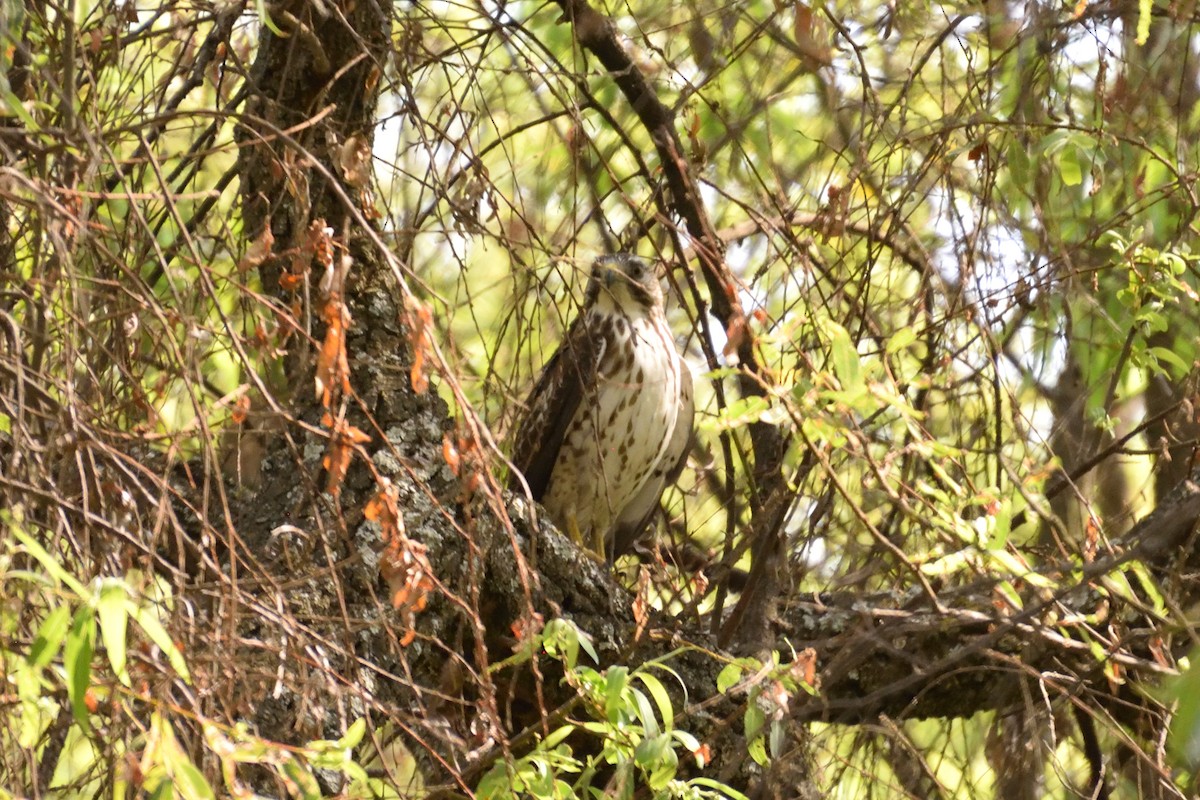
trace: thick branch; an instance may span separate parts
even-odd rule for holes
[[[791,603],[779,631],[779,649],[812,647],[817,655],[820,695],[791,709],[794,719],[855,723],[879,718],[969,717],[982,710],[1008,709],[1022,701],[1022,682],[1036,675],[1066,690],[1088,683],[1099,686],[1106,662],[1096,658],[1087,642],[1070,634],[1077,626],[1091,630],[1134,609],[1107,608],[1115,599],[1092,590],[1092,582],[1136,555],[1153,568],[1165,569],[1188,540],[1200,509],[1200,473],[1196,473],[1117,544],[1124,552],[1087,567],[1082,583],[1066,587],[1049,599],[1031,588],[1022,598],[1021,610],[995,608],[994,582],[940,594],[945,611],[936,611],[924,594],[895,598],[840,594]],[[537,535],[540,551],[560,554],[539,563],[543,587],[553,587],[553,598],[543,591],[534,601],[545,609],[585,608],[591,631],[612,631],[600,650],[624,654],[632,641],[634,625],[597,625],[606,613],[630,607],[634,599],[601,569],[581,578],[578,560],[566,555],[560,535],[545,530]],[[727,662],[713,656],[706,625],[680,627],[678,618],[655,619],[626,661],[630,666],[663,657],[688,642],[695,648],[670,662],[683,678],[692,699],[716,697],[716,678]],[[1123,674],[1135,680],[1152,679],[1172,671],[1148,657],[1147,642],[1125,640],[1107,659],[1118,663]],[[491,568],[506,571],[512,553],[503,544],[491,552]],[[722,715],[711,710],[690,722],[694,733],[705,736],[704,726]],[[1071,565],[1064,565],[1061,574],[1070,574]]]

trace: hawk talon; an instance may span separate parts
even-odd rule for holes
[[[577,519],[573,513],[569,513],[566,518],[564,527],[567,536],[576,546],[594,560],[604,563],[603,536],[597,537],[594,530],[591,543],[587,542],[578,525]],[[592,549],[598,544],[601,549],[597,550]]]
[[[606,562],[606,554],[607,550],[605,532],[596,527],[593,527],[591,545],[588,553],[602,563]]]

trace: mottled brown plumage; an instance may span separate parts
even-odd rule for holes
[[[563,343],[546,364],[528,400],[526,413],[513,439],[512,462],[523,476],[533,498],[543,504],[555,524],[567,533],[578,533],[585,545],[602,550],[611,559],[629,550],[647,529],[664,489],[680,475],[690,446],[694,411],[691,373],[677,351],[665,319],[662,295],[653,271],[640,259],[627,253],[599,258],[594,265],[583,310],[572,324]],[[519,475],[510,480],[513,489],[522,487]]]

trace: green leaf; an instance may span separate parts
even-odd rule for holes
[[[844,392],[852,394],[860,392],[865,388],[863,379],[861,359],[858,353],[856,344],[852,340],[848,331],[837,322],[827,321],[825,327],[830,336],[831,364]]]
[[[544,648],[549,655],[562,659],[565,666],[570,670],[575,668],[580,644],[579,629],[568,621],[561,619],[554,619],[545,624],[542,635]]]
[[[38,132],[40,127],[36,120],[32,117],[19,98],[7,87],[0,87],[0,93],[4,100],[4,106],[11,115],[16,116],[29,132]],[[7,116],[8,114],[3,113],[4,109],[0,109],[0,116]]]
[[[267,4],[264,0],[256,0],[256,6],[260,19],[266,28],[267,28],[277,37],[286,39],[290,36],[280,29],[273,21],[270,15]]]
[[[9,529],[22,544],[28,553],[37,560],[48,573],[61,584],[65,585],[81,598],[89,602],[91,598],[91,593],[80,581],[63,568],[55,558],[37,541],[26,532],[20,524],[14,520],[9,523]]]
[[[669,735],[664,734],[644,741],[638,747],[638,763],[643,764],[648,770],[647,783],[652,790],[659,791],[665,788],[676,776],[678,765],[678,756],[670,745]]]
[[[999,503],[999,509],[992,515],[988,539],[986,545],[990,550],[1001,550],[1007,545],[1012,529],[1011,525],[1013,513],[1011,500],[1005,499]]]
[[[148,795],[149,800],[174,800],[177,796],[175,791],[173,782],[168,778],[160,781]]]
[[[1013,183],[1023,185],[1028,182],[1031,169],[1031,162],[1026,149],[1027,145],[1018,138],[1014,137],[1009,140],[1007,151],[1007,163]]]
[[[35,748],[42,737],[43,732],[50,721],[58,711],[58,703],[43,694],[42,668],[36,668],[27,663],[16,662],[8,676],[8,680],[15,688],[20,705],[19,712],[16,716],[19,721],[17,732],[17,741],[20,746],[26,748]]]
[[[509,780],[506,767],[506,763],[502,760],[498,760],[494,765],[480,781],[476,789],[476,799],[481,800],[489,800],[493,798],[502,797],[509,785]]]
[[[759,736],[751,740],[748,746],[748,752],[752,759],[759,765],[766,767],[769,763],[769,759],[767,755],[764,737]]]
[[[309,769],[295,757],[290,757],[276,767],[281,776],[295,787],[296,794],[304,800],[320,800],[321,794],[319,785]]]
[[[123,685],[130,686],[130,680],[126,670],[126,648],[128,592],[124,581],[109,579],[101,583],[97,598],[97,609],[101,638],[107,653],[115,675]]]
[[[86,693],[90,685],[91,661],[94,650],[95,624],[93,608],[84,604],[77,611],[70,631],[66,638],[63,658],[67,681],[67,690],[74,717],[84,730],[90,730],[89,712],[86,705]]]
[[[1146,596],[1152,603],[1155,613],[1165,618],[1168,612],[1166,606],[1165,600],[1156,581],[1147,568],[1145,562],[1133,561],[1125,568],[1133,573]]]
[[[167,658],[173,669],[185,683],[190,685],[191,681],[189,672],[182,654],[178,649],[159,620],[156,611],[151,608],[145,608],[130,601],[126,604],[129,616],[133,618],[146,635],[157,645]]]
[[[769,732],[769,751],[772,757],[777,759],[783,756],[787,743],[786,730],[782,723],[775,721],[770,725]]]
[[[763,416],[770,410],[770,402],[768,398],[758,395],[739,398],[729,403],[712,422],[701,421],[702,426],[715,432],[740,428],[762,420]]]
[[[673,730],[669,733],[689,751],[693,753],[697,751],[701,745],[699,740],[689,732],[681,730]]]
[[[364,786],[370,781],[370,775],[363,767],[353,760],[349,760],[342,765],[341,769],[350,781]]]
[[[765,716],[762,710],[758,706],[756,700],[747,704],[744,716],[744,726],[746,738],[751,739],[755,738],[759,736],[765,722]]]
[[[1173,351],[1164,347],[1150,347],[1147,352],[1159,362],[1164,362],[1170,366],[1170,369],[1165,371],[1172,377],[1178,379],[1188,374],[1190,370],[1190,365],[1181,358]]]
[[[594,664],[599,664],[600,660],[590,637],[586,632],[579,631],[578,642],[580,647],[592,660]]]
[[[995,585],[995,591],[1004,597],[1007,602],[1015,609],[1021,609],[1024,605],[1023,600],[1021,595],[1012,582],[1008,581],[1001,581]]]
[[[1069,145],[1062,148],[1058,158],[1058,165],[1060,177],[1064,184],[1069,187],[1078,186],[1082,181],[1082,169],[1079,158],[1079,151],[1073,146]]]
[[[886,351],[890,356],[908,347],[916,341],[918,337],[915,331],[912,327],[907,326],[897,330],[888,340],[886,347]]]
[[[56,657],[69,628],[71,615],[69,606],[61,605],[50,612],[43,621],[33,642],[27,660],[30,665],[39,668],[44,668]]]
[[[1169,749],[1175,761],[1186,769],[1193,770],[1200,768],[1200,647],[1192,650],[1190,658],[1191,665],[1183,674],[1169,682],[1166,693],[1178,703],[1175,714],[1171,722],[1168,741]]]
[[[663,758],[666,753],[671,751],[669,734],[662,734],[645,739],[640,742],[635,750],[634,758],[636,763],[645,767],[650,767]]]
[[[747,796],[727,785],[709,778],[697,777],[688,781],[689,785],[699,786],[713,790],[725,796],[731,800],[750,800]]]
[[[726,665],[719,673],[717,679],[717,689],[719,693],[724,694],[741,680],[742,674],[742,668],[738,663],[734,662]]]
[[[630,800],[633,796],[633,790],[636,782],[632,774],[634,767],[633,761],[623,760],[617,767],[612,783],[618,787],[618,791],[614,798],[618,800]],[[606,791],[601,794],[597,794],[598,797],[603,797],[607,799],[614,797]]]
[[[622,696],[628,684],[628,668],[621,666],[614,666],[607,671],[605,682],[605,699],[608,721],[614,725],[620,722],[620,717],[624,704]]]
[[[644,684],[656,704],[664,728],[669,731],[674,725],[673,707],[670,698],[664,686],[657,677],[644,671],[639,671],[633,676]]]
[[[366,731],[366,719],[359,717],[348,729],[338,742],[338,746],[347,750],[352,750],[360,744]]]
[[[185,758],[180,758],[173,764],[173,777],[179,795],[187,800],[212,800],[216,796],[201,772],[191,761]]]
[[[637,711],[638,717],[641,722],[647,736],[658,736],[660,731],[657,718],[654,713],[654,710],[649,700],[644,693],[636,689],[631,690]]]
[[[568,738],[571,734],[575,732],[575,727],[571,725],[564,725],[553,731],[543,739],[540,745],[542,749],[548,750],[552,750]]]

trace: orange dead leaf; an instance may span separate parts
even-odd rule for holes
[[[364,82],[364,96],[372,96],[381,77],[382,73],[378,66],[372,66]]]
[[[425,393],[428,389],[429,383],[424,371],[424,366],[425,356],[423,348],[418,348],[414,354],[414,359],[410,374],[410,379],[411,385],[415,393],[419,395]]]
[[[381,575],[388,586],[393,607],[398,611],[407,630],[400,640],[401,646],[407,646],[415,637],[413,622],[416,614],[425,609],[429,593],[433,590],[432,567],[427,558],[425,545],[408,538],[403,529],[403,522],[397,505],[398,490],[388,482],[368,505],[365,513],[380,523],[385,544],[380,563]]]
[[[1090,563],[1094,558],[1098,549],[1100,530],[1100,524],[1095,515],[1089,515],[1085,528],[1085,539],[1083,551],[1084,561]]]
[[[110,480],[105,480],[100,482],[100,489],[109,501],[127,510],[132,510],[136,508],[133,495],[118,482]]]
[[[339,154],[339,165],[346,183],[354,188],[360,188],[366,185],[370,178],[371,158],[371,148],[369,142],[365,136],[351,135],[344,143]]]
[[[333,234],[333,229],[327,226],[323,217],[311,222],[307,231],[307,244],[311,249],[314,258],[323,268],[328,269],[332,266],[334,249]]]
[[[803,63],[810,69],[831,64],[830,36],[824,20],[816,16],[810,7],[804,3],[798,2],[793,5],[794,18],[793,36]]]
[[[428,308],[415,299],[409,298],[407,304],[409,311],[414,312],[409,315],[410,342],[413,352],[413,362],[410,372],[410,382],[415,393],[422,394],[428,390],[429,384],[428,378],[425,372],[425,363],[428,356],[429,343],[428,332],[432,326],[432,315]]]
[[[817,656],[816,651],[812,648],[807,648],[797,654],[792,666],[792,674],[808,685],[813,687],[817,687],[817,677],[816,672]]]
[[[381,490],[364,506],[364,517],[370,521],[379,522],[384,529],[385,535],[385,540],[390,540],[388,532],[395,529],[400,523],[400,515],[397,502],[398,493],[389,480],[383,477]]]
[[[453,443],[449,434],[444,437],[443,444],[443,457],[452,472],[455,476],[459,475],[461,460],[458,450]]]
[[[231,413],[231,420],[236,424],[242,424],[246,419],[251,406],[249,395],[242,395],[237,399],[232,408]]]
[[[350,391],[348,358],[345,346],[345,330],[350,321],[350,315],[338,295],[334,294],[330,296],[323,308],[323,316],[327,326],[326,335],[318,355],[315,376],[316,395],[326,409],[331,408],[340,395]]]
[[[533,612],[520,617],[511,624],[510,629],[516,641],[518,646],[532,636],[539,634],[544,627],[544,619],[543,615],[537,612]]]
[[[1148,646],[1151,654],[1155,662],[1161,666],[1167,668],[1174,667],[1171,661],[1167,656],[1163,640],[1160,635],[1152,635],[1148,642]]]
[[[353,456],[355,447],[370,441],[370,435],[342,419],[334,421],[327,412],[321,422],[330,429],[330,439],[328,449],[323,459],[323,465],[327,471],[328,477],[326,490],[333,496],[338,496]]]
[[[706,743],[702,743],[692,751],[692,755],[696,759],[698,766],[703,767],[707,765],[711,760],[712,756],[712,752],[710,746]]]
[[[766,708],[764,710],[769,718],[773,720],[780,720],[786,717],[791,697],[785,685],[779,680],[769,680],[763,685],[760,697],[765,701]]]
[[[145,777],[140,765],[140,761],[136,753],[130,752],[126,752],[124,757],[126,778],[131,785],[135,787],[141,787],[145,780]]]
[[[298,275],[289,272],[280,274],[279,281],[280,288],[287,292],[294,292],[298,290],[302,284],[304,279],[304,275]]]
[[[243,273],[260,266],[271,254],[275,239],[270,224],[265,224],[262,231],[247,250],[238,264],[238,270]]]
[[[460,501],[467,502],[484,486],[484,480],[479,467],[480,461],[476,440],[469,434],[456,436],[456,441],[452,441],[448,435],[443,443],[443,454],[453,474],[460,479],[461,492]]]
[[[340,440],[336,439],[330,441],[329,449],[323,459],[323,464],[328,473],[327,490],[330,494],[336,496],[340,494],[340,488],[347,472],[353,455],[353,450]]]
[[[1124,674],[1124,669],[1121,663],[1115,660],[1110,660],[1106,663],[1105,672],[1110,691],[1113,695],[1117,695],[1121,687],[1125,683]]]
[[[747,337],[748,333],[746,319],[743,315],[739,314],[730,320],[726,333],[727,341],[723,350],[723,355],[730,364],[735,365],[740,362],[739,352]]]
[[[823,242],[828,242],[830,238],[839,237],[844,235],[850,196],[850,192],[837,185],[831,185],[827,191],[828,203],[818,211],[818,229],[821,234]]]

